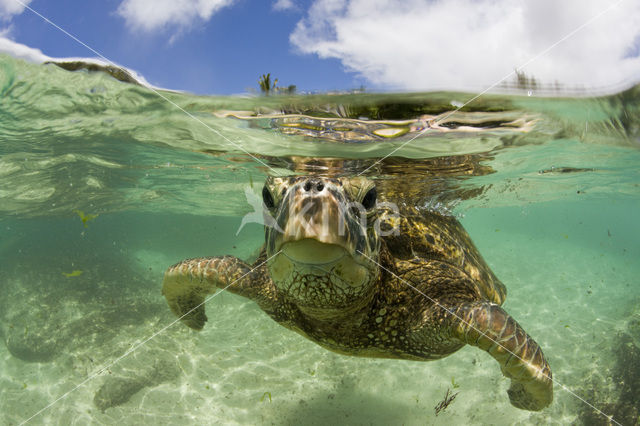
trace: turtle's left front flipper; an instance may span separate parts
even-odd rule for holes
[[[488,302],[470,302],[462,305],[454,311],[457,318],[454,319],[453,335],[465,343],[478,347],[489,352],[500,365],[504,375],[512,380],[508,392],[512,405],[525,410],[538,411],[549,405],[553,399],[553,386],[551,370],[540,347],[524,330],[517,322],[498,305]]]
[[[189,327],[196,330],[201,330],[207,320],[204,303],[206,295],[214,294],[220,288],[247,297],[252,298],[260,292],[260,287],[263,283],[261,279],[257,279],[258,273],[240,259],[230,256],[200,258],[185,260],[167,269],[164,276],[162,291],[172,311],[176,315]]]

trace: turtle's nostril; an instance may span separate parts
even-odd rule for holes
[[[309,179],[311,180],[307,180],[303,186],[304,191],[307,192],[321,192],[324,188],[325,187],[324,183],[318,180]]]

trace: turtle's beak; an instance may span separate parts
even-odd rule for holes
[[[301,196],[295,203],[290,206],[289,219],[283,229],[283,243],[291,241],[297,241],[303,239],[314,239],[322,243],[343,245],[345,231],[344,220],[341,216],[340,208],[336,200],[327,192],[325,193],[318,193]],[[339,228],[342,223],[342,229]]]
[[[345,208],[346,201],[342,192],[337,189],[330,183],[318,178],[311,178],[300,183],[291,189],[278,221],[283,231],[276,244],[277,251],[289,243],[305,240],[311,240],[324,245],[334,245],[337,249],[341,248],[352,254],[355,250],[355,240],[364,236],[363,231],[353,219],[349,218]],[[319,244],[306,243],[296,248],[311,251],[321,248]],[[325,247],[323,251],[332,251]]]

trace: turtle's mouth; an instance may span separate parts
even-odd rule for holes
[[[330,244],[321,242],[315,239],[306,238],[301,240],[287,242],[282,245],[281,249],[282,253],[294,263],[306,265],[324,265],[333,264],[348,255],[346,249],[336,244]]]
[[[359,262],[346,248],[336,244],[324,243],[312,238],[305,238],[300,240],[284,242],[280,248],[280,254],[271,260],[269,264],[270,273],[275,282],[288,289],[294,289],[301,286],[306,289],[314,287],[323,289],[328,298],[334,286],[342,287],[344,292],[344,286],[356,288],[362,286],[368,281],[370,273],[368,266]],[[315,304],[319,301],[306,301],[310,304]],[[295,292],[303,291],[299,289]]]

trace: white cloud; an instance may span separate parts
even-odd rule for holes
[[[38,49],[32,48],[22,44],[13,41],[6,38],[0,32],[0,54],[7,54],[16,58],[22,59],[29,62],[42,63],[53,59],[45,55]]]
[[[124,0],[118,8],[117,13],[124,18],[129,28],[150,32],[164,29],[168,27],[173,27],[180,31],[187,30],[194,25],[210,19],[212,15],[225,6],[232,4],[236,0]]]
[[[277,11],[293,10],[297,9],[297,7],[293,0],[277,0],[273,3],[272,8]]]
[[[489,86],[534,57],[575,29],[614,4],[608,0],[456,0],[443,1],[423,0],[349,0],[316,0],[309,10],[306,18],[299,22],[289,39],[301,52],[341,60],[345,67],[362,75],[374,84],[398,89],[415,90],[442,88],[480,88]],[[621,3],[566,40],[528,64],[523,70],[543,83],[559,82],[572,86],[600,87],[640,80],[640,58],[638,54],[640,39],[640,1],[627,1]]]
[[[20,14],[24,11],[25,7],[24,5],[28,5],[32,0],[20,0],[24,4],[19,3],[14,0],[0,0],[0,19],[4,20],[8,20],[14,15]]]

